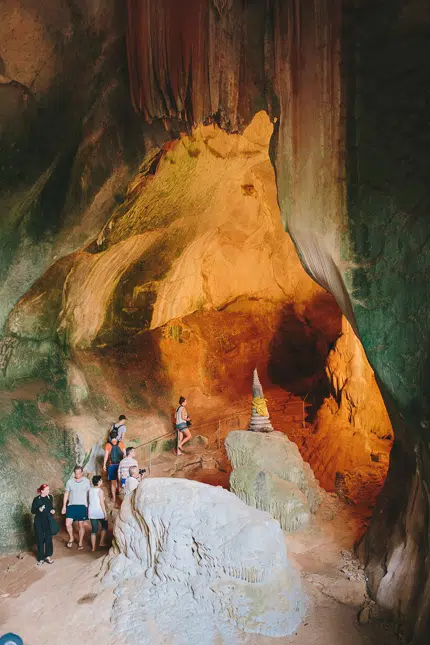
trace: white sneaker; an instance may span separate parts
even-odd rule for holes
[[[41,566],[44,564],[44,560],[40,561],[37,561],[37,562],[36,566],[40,567]]]

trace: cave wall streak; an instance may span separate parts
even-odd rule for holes
[[[127,38],[131,97],[134,108],[149,121],[156,119],[172,119],[195,125],[215,115],[224,127],[236,131],[244,120],[249,121],[256,107],[252,105],[253,98],[262,92],[248,77],[250,68],[255,79],[263,79],[263,54],[259,61],[252,51],[253,39],[246,33],[251,26],[260,32],[257,39],[261,46],[264,41],[265,5],[245,8],[240,0],[231,0],[227,3],[210,0],[189,0],[186,12],[178,0],[165,0],[155,3],[150,0],[128,0],[128,25]]]
[[[275,57],[277,92],[279,97],[281,114],[276,159],[278,194],[283,222],[293,239],[304,265],[315,280],[334,294],[341,309],[354,326],[354,316],[341,274],[341,267],[345,253],[342,231],[345,217],[344,200],[345,189],[343,160],[344,140],[341,123],[341,99],[340,44],[342,21],[342,0],[316,0],[305,3],[293,0],[286,3],[276,2],[275,35]]]

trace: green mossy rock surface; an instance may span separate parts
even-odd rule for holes
[[[63,492],[63,486],[73,467],[74,459],[74,448],[72,438],[69,433],[44,417],[37,406],[33,401],[19,400],[12,400],[8,406],[1,408],[0,429],[1,458],[0,463],[0,484],[2,491],[0,502],[0,532],[1,538],[0,549],[1,553],[32,547],[34,542],[32,529],[33,519],[30,511],[32,501],[36,494],[37,487],[48,482],[58,506],[59,493]]]

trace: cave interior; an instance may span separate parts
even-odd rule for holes
[[[323,488],[359,511],[365,520],[357,536],[357,552],[365,569],[369,596],[403,624],[408,643],[425,645],[430,629],[429,510],[430,460],[428,432],[429,299],[428,260],[429,185],[430,13],[427,3],[418,1],[275,0],[244,2],[237,0],[129,0],[104,7],[95,1],[38,3],[34,0],[4,0],[0,9],[0,209],[0,435],[5,454],[0,473],[5,490],[0,517],[1,552],[27,548],[31,491],[46,478],[58,494],[75,463],[91,464],[118,412],[127,413],[129,440],[158,454],[171,450],[175,401],[185,394],[192,417],[194,432],[215,448],[233,430],[245,430],[250,417],[252,372],[257,367],[273,426],[295,443]]]

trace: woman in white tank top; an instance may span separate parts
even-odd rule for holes
[[[177,433],[177,447],[175,452],[177,456],[184,454],[181,449],[184,444],[188,442],[191,438],[191,433],[188,426],[192,424],[189,416],[185,407],[187,403],[185,397],[181,396],[179,400],[179,405],[177,409],[175,415],[175,426]]]
[[[88,496],[89,496],[88,517],[90,519],[92,528],[91,535],[92,552],[96,550],[96,541],[99,523],[101,527],[100,547],[105,547],[106,532],[108,527],[107,517],[104,499],[104,492],[101,487],[102,483],[102,476],[94,476],[92,480],[93,486],[89,491]]]

